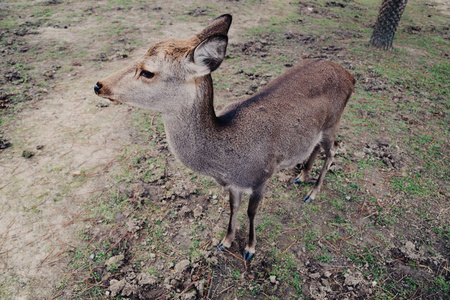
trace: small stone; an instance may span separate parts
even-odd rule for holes
[[[184,217],[188,215],[190,212],[191,214],[191,210],[186,206],[184,206],[180,209],[179,214],[180,216]]]
[[[364,156],[364,152],[355,152],[353,155],[354,158],[357,159],[362,159]]]
[[[327,279],[321,279],[321,281],[323,286],[323,290],[325,290],[327,292],[331,292],[332,290],[330,284]]]
[[[135,272],[130,272],[126,274],[125,278],[127,282],[132,282],[136,277],[136,276]]]
[[[130,296],[137,291],[137,286],[129,283],[128,284],[127,282],[123,288],[121,295],[124,296]]]
[[[175,265],[174,270],[175,273],[183,273],[188,268],[190,263],[189,260],[186,259],[181,261]]]
[[[193,211],[193,214],[195,218],[197,218],[201,216],[203,211],[203,208],[201,206],[197,206]]]
[[[197,299],[197,293],[195,289],[191,291],[182,295],[180,299],[185,300],[193,300]]]
[[[137,278],[138,283],[143,286],[144,285],[149,285],[153,286],[157,284],[157,278],[149,274],[145,273],[141,273],[139,274],[138,274],[136,278]]]
[[[202,249],[201,253],[204,258],[207,258],[212,255],[212,252],[211,251],[203,250]]]
[[[220,240],[214,237],[211,239],[211,243],[214,247],[220,243]]]
[[[362,282],[363,281],[363,277],[362,274],[358,273],[357,273],[353,275],[348,275],[345,280],[344,284],[348,286],[355,286]]]
[[[272,275],[271,277],[270,275],[270,282],[273,284],[277,283],[276,282],[276,276]]]
[[[201,296],[203,296],[204,290],[204,288],[206,281],[207,280],[203,279],[199,281],[196,281],[194,284],[194,285],[196,288],[200,295]]]
[[[124,256],[123,254],[119,254],[121,255],[114,256],[109,259],[105,262],[105,265],[109,267],[113,265],[116,267],[120,267],[123,264]]]
[[[313,273],[309,275],[311,277],[309,278],[316,279],[320,278],[320,274],[318,271],[317,273]]]
[[[128,232],[133,233],[139,231],[142,227],[143,222],[142,220],[134,219],[130,219],[126,224],[128,228]]]
[[[324,277],[328,278],[333,274],[331,272],[327,271],[324,272]]]
[[[217,265],[218,264],[218,260],[217,257],[214,256],[210,258],[209,261],[212,265]]]
[[[347,201],[350,201],[351,199],[351,197],[349,196],[347,196],[345,197]]]
[[[117,279],[112,279],[110,282],[109,290],[111,291],[111,296],[114,297],[120,294],[122,290],[125,285],[125,279],[120,280],[122,281],[115,280]]]

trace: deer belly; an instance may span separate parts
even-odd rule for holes
[[[295,167],[298,164],[304,163],[310,156],[316,146],[321,142],[322,138],[322,133],[319,133],[314,140],[305,147],[299,147],[294,153],[286,155],[284,160],[282,160],[278,166],[278,169],[282,169]]]

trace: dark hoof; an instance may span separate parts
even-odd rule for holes
[[[217,244],[216,251],[221,251],[225,249],[228,249],[228,247],[224,246],[221,241],[218,246]]]
[[[248,252],[247,250],[244,250],[243,256],[244,260],[248,262],[254,257],[255,253]]]
[[[308,194],[303,200],[305,203],[309,203],[313,201],[315,199],[311,198]]]
[[[300,178],[295,178],[294,180],[294,184],[300,184],[304,182],[299,179]]]

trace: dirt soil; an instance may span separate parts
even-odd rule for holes
[[[198,193],[205,185],[188,179],[192,174],[182,168],[169,153],[163,132],[152,132],[153,148],[142,159],[165,156],[170,175],[151,173],[155,180],[133,182],[133,187],[117,186],[116,170],[121,170],[128,154],[127,149],[139,144],[143,149],[150,140],[142,140],[141,133],[132,125],[138,110],[126,106],[110,104],[96,97],[92,89],[97,80],[127,65],[146,51],[147,45],[164,37],[182,38],[199,30],[221,11],[232,13],[235,17],[230,33],[229,57],[252,57],[255,61],[236,65],[228,61],[221,76],[243,76],[239,80],[217,90],[218,105],[250,95],[277,75],[251,72],[253,63],[274,53],[287,56],[284,69],[303,58],[332,58],[352,70],[360,63],[345,55],[346,49],[329,46],[316,49],[314,45],[324,39],[302,32],[282,32],[288,44],[276,46],[278,39],[269,33],[249,38],[246,30],[266,23],[282,4],[246,6],[246,1],[204,1],[137,1],[132,7],[123,1],[50,1],[0,2],[1,19],[5,20],[16,12],[18,27],[13,31],[4,29],[0,34],[2,43],[0,103],[3,110],[13,111],[13,116],[1,124],[0,151],[0,295],[2,299],[69,299],[81,294],[76,281],[97,286],[105,298],[121,297],[136,299],[205,299],[215,292],[220,299],[232,299],[235,286],[227,284],[225,274],[237,277],[251,287],[253,281],[269,287],[273,295],[283,294],[283,282],[268,273],[274,262],[272,257],[256,257],[249,269],[231,256],[216,255],[213,250],[227,223],[228,211],[225,194],[215,185],[212,193]],[[300,288],[305,298],[324,299],[369,299],[375,294],[377,283],[358,269],[341,272],[336,261],[324,262],[302,256],[305,246],[293,243],[287,236],[277,241],[279,248],[294,251],[299,265],[294,267],[303,281]],[[389,268],[395,269],[400,261],[413,261],[428,267],[414,271],[406,262],[396,280],[410,271],[423,278],[448,268],[448,249],[434,249],[435,255],[430,256],[423,245],[416,245],[411,237],[383,251]],[[136,207],[149,200],[165,204],[164,217],[147,218],[145,214],[137,218],[128,210],[114,214],[114,227],[105,227],[89,208],[94,200],[116,192],[137,202]],[[338,172],[342,159],[370,157],[380,161],[392,172],[405,172],[408,161],[401,149],[394,147],[382,137],[362,141],[364,146],[351,157],[345,154],[361,141],[344,142],[334,168]],[[135,266],[132,247],[145,247],[140,231],[164,220],[172,222],[166,237],[177,246],[169,259],[150,246],[147,257],[140,266],[152,265],[160,274],[150,274]],[[82,265],[74,266],[73,261],[79,249],[106,236],[118,250],[94,270],[101,280],[87,279]],[[192,234],[188,228],[197,222],[207,226],[211,230],[197,235],[208,243],[202,246],[197,259],[178,253],[179,249],[189,249]],[[343,7],[332,3],[327,6],[302,1],[294,13],[336,18],[329,7]],[[382,196],[386,193],[384,176],[388,173],[379,169],[367,175],[366,180],[378,184],[368,185],[368,192]],[[362,91],[373,92],[392,88],[388,83],[368,73],[361,75]],[[238,256],[245,243],[245,230],[240,230],[230,251]],[[212,265],[212,274],[216,275],[213,289],[210,277],[202,275],[206,261]],[[276,180],[284,185],[290,184],[293,173],[277,174]],[[278,205],[267,200],[261,210],[275,213]],[[303,49],[300,56],[292,54],[289,48],[293,41]],[[342,39],[364,39],[357,34],[341,31]],[[369,215],[377,208],[366,206],[356,213]],[[268,253],[273,245],[261,243],[259,253]],[[298,217],[294,209],[285,215],[287,222]],[[389,229],[392,240],[405,228]],[[263,292],[253,292],[255,298],[264,299],[268,296]],[[340,5],[353,5],[357,11],[357,2],[345,1]],[[279,193],[270,183],[268,195]],[[449,9],[444,0],[437,8]],[[360,218],[358,227],[370,218]],[[325,214],[320,216],[325,223],[329,215]],[[289,188],[286,193],[295,192],[297,188]],[[19,69],[18,64],[33,66]],[[351,261],[339,261],[341,267]]]

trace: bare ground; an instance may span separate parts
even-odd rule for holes
[[[124,107],[102,109],[95,107],[99,103],[93,101],[89,91],[85,87],[91,85],[91,80],[81,77],[71,82],[58,83],[48,97],[21,112],[19,120],[9,127],[11,143],[16,146],[3,153],[0,159],[0,171],[2,175],[0,228],[2,228],[1,258],[5,272],[2,277],[2,285],[10,285],[16,289],[18,296],[27,295],[31,292],[38,297],[45,297],[58,284],[67,262],[67,251],[78,246],[77,231],[84,226],[83,220],[89,219],[82,207],[83,201],[95,196],[98,191],[109,184],[106,176],[96,175],[111,167],[117,155],[130,141],[130,131],[127,127],[128,108]],[[23,149],[36,153],[28,160],[22,156]],[[93,175],[81,178],[83,172]],[[40,288],[35,290],[37,284]]]

